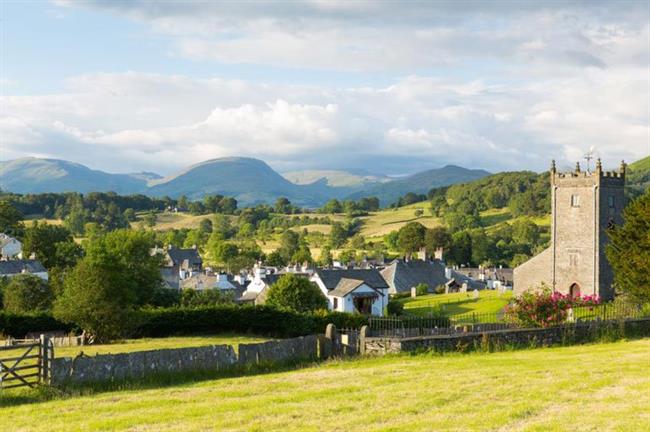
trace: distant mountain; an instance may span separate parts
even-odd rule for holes
[[[391,181],[390,177],[383,175],[372,174],[359,170],[306,170],[302,171],[295,171],[283,173],[284,177],[293,183],[301,185],[311,184],[324,179],[327,186],[339,188],[350,188],[350,193],[355,189],[359,189],[382,183]]]
[[[286,197],[298,206],[316,208],[332,198],[348,198],[356,199],[366,196],[377,196],[385,206],[408,192],[425,193],[433,187],[469,181],[488,175],[486,171],[449,166],[395,179],[358,170],[321,170],[295,172],[285,174],[292,182],[275,171],[263,161],[251,158],[229,157],[210,160],[189,167],[177,174],[163,178],[156,173],[113,174],[91,169],[83,165],[62,160],[29,158],[0,162],[0,189],[18,193],[113,191],[122,194],[142,193],[152,196],[170,196],[176,198],[183,194],[192,199],[200,199],[207,194],[218,194],[235,197],[242,206],[274,202],[278,197]]]
[[[235,197],[239,202],[245,205],[260,203],[272,203],[279,197],[286,197],[297,205],[314,207],[323,203],[332,192],[329,187],[321,182],[309,185],[297,185],[284,178],[264,162],[253,158],[231,157],[210,160],[191,166],[178,174],[158,180],[150,181],[148,195],[161,196],[167,195],[174,197],[185,195],[193,199],[199,199],[208,194],[218,194]]]
[[[101,192],[112,191],[123,194],[141,192],[145,191],[147,187],[147,179],[132,174],[112,174],[97,170],[93,170],[83,165],[63,160],[31,158],[23,158],[15,160],[0,162],[0,189],[18,193],[65,192],[76,192],[85,193],[94,191]],[[156,174],[146,173],[151,176]]]
[[[426,194],[430,189],[475,180],[490,175],[489,171],[481,170],[473,170],[453,165],[449,165],[441,168],[431,169],[385,183],[371,186],[352,194],[347,198],[356,199],[366,196],[375,196],[379,198],[382,205],[383,206],[396,202],[399,197],[404,195],[409,192],[421,194]]]

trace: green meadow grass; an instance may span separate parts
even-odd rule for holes
[[[512,297],[512,292],[509,291],[501,294],[497,291],[487,290],[483,290],[479,292],[479,298],[475,299],[472,292],[464,293],[436,294],[431,294],[415,297],[417,298],[405,298],[400,300],[404,305],[405,311],[411,314],[424,316],[433,310],[440,308],[450,317],[472,313],[479,314],[494,314],[498,313],[508,304]]]
[[[82,396],[62,395],[31,399],[27,394],[18,395],[26,402],[0,408],[3,430],[22,431],[82,431],[91,430],[188,431],[220,430],[239,431],[352,431],[430,431],[435,430],[472,431],[476,430],[531,431],[650,431],[650,338],[633,341],[492,353],[435,355],[431,354],[403,355],[328,362],[296,370],[172,385],[158,388],[144,388],[102,392]]]
[[[240,343],[253,343],[266,341],[268,338],[253,336],[233,334],[220,334],[216,335],[196,336],[187,336],[155,338],[130,339],[108,344],[89,345],[72,347],[55,347],[55,357],[74,357],[82,351],[86,355],[127,353],[128,352],[167,349],[205,346],[210,345],[232,345],[236,348]]]

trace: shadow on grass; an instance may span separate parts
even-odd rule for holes
[[[0,408],[5,407],[44,402],[55,399],[85,396],[107,392],[129,390],[142,390],[162,388],[203,381],[261,375],[283,372],[289,372],[322,363],[323,361],[309,360],[273,363],[251,365],[236,365],[228,369],[214,370],[204,370],[186,371],[174,373],[160,373],[134,379],[114,381],[97,382],[80,385],[70,385],[60,388],[56,388],[44,385],[40,385],[34,388],[0,390]]]

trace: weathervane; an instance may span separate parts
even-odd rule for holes
[[[594,160],[594,146],[591,146],[588,152],[584,155],[584,159],[586,160],[587,169],[587,173],[591,173],[590,164],[590,162],[593,158]]]

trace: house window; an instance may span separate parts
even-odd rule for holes
[[[334,310],[338,309],[338,298],[335,297],[333,300],[333,308]]]
[[[571,196],[571,206],[574,207],[580,207],[580,196],[575,194]]]

